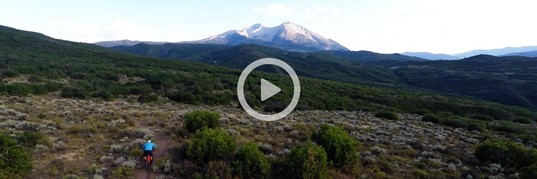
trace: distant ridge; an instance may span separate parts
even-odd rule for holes
[[[401,54],[409,56],[422,58],[432,60],[454,60],[461,59],[455,56],[444,54],[438,54],[426,52],[403,52],[405,53],[401,53]]]
[[[482,54],[497,56],[502,56],[508,54],[522,52],[533,51],[537,50],[537,46],[525,46],[521,47],[508,47],[495,49],[481,50],[474,50],[462,53],[455,55],[457,57],[461,58],[465,58]]]
[[[103,41],[94,43],[94,44],[105,47],[123,46],[132,46],[140,43],[153,44],[163,44],[168,42],[159,42],[145,41],[127,40],[126,39],[124,40],[107,41]]]
[[[503,56],[516,56],[531,57],[537,57],[537,50],[533,51],[521,52],[514,53],[510,53]]]
[[[240,30],[231,30],[199,40],[194,41],[176,42],[179,43],[211,44],[230,45],[253,44],[277,48],[289,51],[298,51],[307,52],[327,50],[350,50],[333,40],[326,38],[299,25],[291,22],[285,22],[280,25],[273,27],[267,27],[258,23]],[[123,46],[133,46],[140,43],[153,44],[163,44],[167,42],[134,41],[130,40],[118,40],[116,41],[110,41],[96,42],[94,44],[106,47]]]

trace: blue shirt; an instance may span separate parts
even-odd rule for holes
[[[149,142],[145,142],[147,143],[144,143],[142,147],[144,151],[152,151],[152,150],[157,148],[155,144]]]

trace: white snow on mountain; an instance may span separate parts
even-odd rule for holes
[[[290,22],[285,22],[280,25],[273,27],[266,27],[259,23],[243,29],[241,30],[232,30],[195,42],[200,43],[228,44],[233,45],[247,43],[251,43],[271,46],[288,50],[308,51],[323,50],[348,50],[348,49],[336,42],[313,32],[300,25]]]

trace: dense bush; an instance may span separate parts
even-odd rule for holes
[[[536,179],[537,177],[537,164],[533,164],[529,166],[522,169],[521,172],[520,178],[523,179]]]
[[[218,129],[203,129],[196,132],[190,144],[187,146],[186,151],[187,158],[199,164],[206,164],[211,161],[218,160],[223,160],[227,159],[232,155],[236,148],[236,143],[234,139],[222,130]]]
[[[500,121],[498,123],[491,125],[491,128],[496,131],[507,132],[505,133],[522,134],[527,133],[525,126],[523,126],[519,124],[510,122]]]
[[[220,114],[216,112],[213,112],[205,110],[198,110],[190,112],[189,112],[184,115],[184,126],[188,131],[192,133],[196,131],[197,130],[204,128],[215,128],[219,126],[219,122],[218,119],[220,118]]]
[[[44,140],[44,135],[40,133],[36,132],[28,131],[23,133],[19,136],[18,137],[18,141],[26,146],[31,147],[35,146],[39,142],[43,140]]]
[[[342,129],[338,127],[330,125],[322,125],[320,130],[312,135],[312,140],[316,142],[319,145],[323,147],[327,155],[328,159],[333,165],[337,167],[341,167],[345,165],[352,165],[356,162],[357,158],[356,153],[356,148],[358,143],[351,137]]]
[[[37,85],[33,85],[18,83],[14,83],[10,84],[0,84],[0,92],[4,92],[10,95],[19,96],[25,96],[32,93],[33,91],[33,87],[37,87]]]
[[[454,117],[449,117],[445,118],[440,121],[440,124],[448,126],[455,128],[468,128],[468,123],[464,118],[456,116],[452,116]]]
[[[143,94],[138,97],[138,101],[144,103],[148,103],[155,102],[159,101],[159,96],[155,95],[149,95]]]
[[[479,145],[474,155],[482,162],[499,163],[503,166],[509,168],[515,168],[519,169],[533,164],[537,164],[537,149],[529,149],[525,147],[520,144],[510,141],[489,140]]]
[[[327,155],[323,148],[312,143],[308,142],[305,146],[292,149],[290,155],[289,154],[288,170],[290,178],[306,178],[311,179],[322,178],[326,178],[328,172],[327,159]]]
[[[465,128],[471,130],[482,130],[486,128],[487,127],[485,122],[483,121],[456,116],[452,116],[450,117],[444,118],[444,119],[440,121],[440,124],[448,126],[455,128]]]
[[[4,77],[12,78],[17,77],[20,75],[16,72],[12,70],[7,70],[3,72],[2,75]]]
[[[87,92],[87,90],[81,88],[71,87],[66,87],[62,89],[60,96],[63,97],[70,98],[74,98],[85,99],[89,97],[89,92]]]
[[[124,166],[120,166],[110,172],[110,178],[132,178],[134,175],[134,169],[129,167]]]
[[[440,123],[441,119],[439,116],[433,114],[427,113],[429,114],[425,114],[422,118],[422,121],[436,123]]]
[[[376,113],[375,112],[375,117],[387,119],[394,120],[399,120],[399,118],[395,112],[387,111],[380,111]]]
[[[518,117],[514,119],[513,122],[521,123],[524,124],[528,124],[532,123],[532,120],[530,118],[526,117]]]
[[[467,129],[470,130],[476,130],[481,131],[487,128],[486,122],[485,124],[483,121],[469,120],[465,122],[467,122]]]
[[[479,114],[473,114],[468,116],[471,117],[469,118],[485,121],[492,121],[495,119],[492,116]]]
[[[5,135],[0,135],[0,151],[1,155],[0,160],[0,176],[12,176],[23,175],[31,170],[32,166],[30,157],[17,142],[17,141],[10,137]]]
[[[270,170],[270,164],[258,147],[255,143],[246,143],[239,149],[235,155],[234,159],[231,164],[234,173],[242,178],[265,178]]]
[[[227,162],[223,161],[210,161],[208,164],[204,165],[204,169],[203,174],[199,173],[198,176],[200,177],[194,176],[194,178],[209,179],[230,179],[233,177],[233,173],[231,168]],[[193,174],[196,175],[197,175],[197,174]]]
[[[115,99],[115,97],[110,91],[106,90],[100,90],[93,94],[93,97],[102,98],[102,99],[107,101],[111,101]]]

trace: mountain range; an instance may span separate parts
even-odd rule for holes
[[[167,42],[162,42],[144,41],[131,40],[123,39],[125,40],[107,41],[103,41],[94,43],[94,44],[105,47],[123,46],[132,46],[140,43],[151,44],[163,44]]]
[[[413,57],[417,57],[430,60],[456,60],[461,59],[458,57],[446,54],[438,54],[427,52],[403,52],[402,55],[412,56]]]
[[[272,27],[268,27],[258,23],[240,30],[231,30],[199,40],[191,41],[177,42],[175,43],[194,44],[206,44],[229,45],[253,44],[277,48],[288,51],[310,52],[321,51],[349,51],[349,49],[335,41],[324,37],[304,27],[292,22],[287,21],[277,26]],[[424,52],[403,52],[402,55],[430,60],[457,60],[481,54],[499,56],[514,56],[537,57],[537,46],[524,46],[522,47],[508,47],[495,49],[479,50],[474,50],[457,54],[448,54]],[[155,45],[164,44],[168,42],[139,41],[133,40],[119,40],[115,41],[106,41],[93,43],[104,47],[125,46],[133,46],[140,43]]]
[[[537,57],[537,46],[525,46],[521,47],[509,47],[493,49],[481,50],[474,50],[457,54],[450,55],[446,54],[437,54],[426,52],[405,52],[401,54],[411,56],[432,60],[456,60],[470,57],[478,55],[482,55],[505,56],[516,56],[533,57]]]
[[[230,30],[201,40],[181,42],[182,43],[205,44],[235,45],[244,44],[254,44],[283,49],[289,51],[301,51],[308,52],[324,50],[348,50],[348,49],[335,41],[324,37],[297,24],[290,22],[286,22],[274,27],[267,27],[258,23],[240,30]],[[126,40],[121,40],[119,41],[107,41],[94,43],[105,47],[120,46],[131,46],[139,43],[154,44],[163,44],[163,42],[132,41]]]
[[[537,57],[537,50],[533,51],[519,52],[510,53],[505,56],[517,56],[532,57]]]

